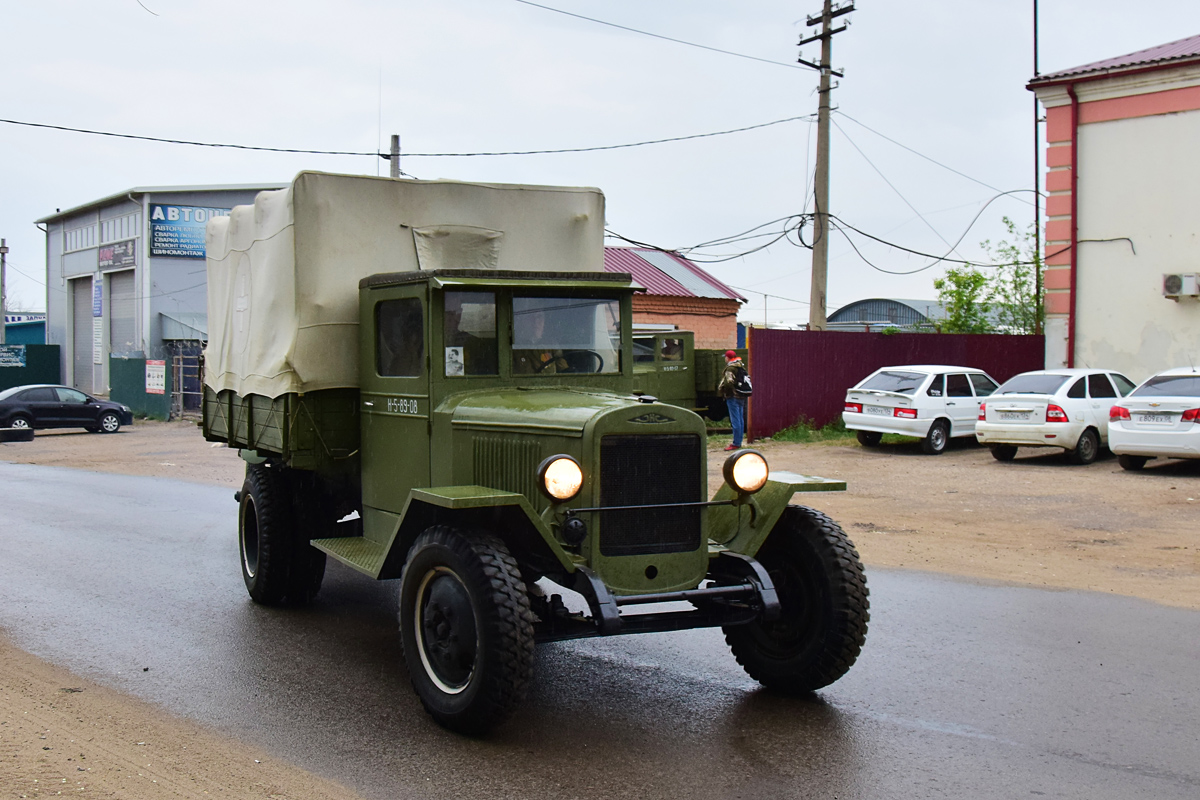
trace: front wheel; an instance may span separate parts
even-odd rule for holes
[[[943,453],[947,445],[950,433],[948,421],[942,419],[938,419],[933,422],[927,434],[921,442],[922,449],[925,454],[936,455]]]
[[[856,432],[857,441],[864,447],[875,447],[880,444],[882,436],[882,432],[860,430]]]
[[[412,684],[427,712],[442,726],[461,733],[480,735],[507,718],[523,700],[533,672],[535,638],[530,603],[518,565],[502,540],[492,534],[438,525],[425,530],[413,544],[400,580],[399,615],[404,656]]]
[[[1088,427],[1080,436],[1075,448],[1067,452],[1067,458],[1072,464],[1081,465],[1091,464],[1097,459],[1100,447],[1099,438],[1096,430]]]
[[[120,429],[121,425],[119,416],[114,412],[106,412],[101,417],[99,421],[99,429],[104,433],[115,433]]]
[[[1123,454],[1118,456],[1118,462],[1121,468],[1127,471],[1138,471],[1143,469],[1149,458],[1143,456],[1127,455]]]
[[[724,628],[727,644],[747,673],[768,688],[789,693],[802,693],[822,688],[841,678],[855,662],[864,643],[869,619],[868,591],[864,571],[855,548],[842,529],[827,516],[807,507],[789,506],[757,556],[775,584],[782,610],[779,619],[772,623],[754,622]]]

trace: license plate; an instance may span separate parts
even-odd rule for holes
[[[1149,424],[1167,424],[1172,421],[1170,415],[1149,413],[1143,413],[1138,415],[1138,422]]]
[[[998,414],[998,419],[1002,421],[1025,421],[1029,419],[1029,412],[1014,412],[1000,411]]]
[[[888,416],[892,416],[892,408],[887,407],[868,405],[864,407],[864,412],[871,415]]]

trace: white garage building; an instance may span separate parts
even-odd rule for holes
[[[87,392],[107,394],[109,389],[108,358],[110,354],[169,360],[173,355],[199,355],[201,342],[207,339],[204,229],[209,216],[226,214],[236,205],[252,203],[259,190],[283,188],[286,184],[209,186],[138,187],[38,219],[46,234],[46,343],[61,345],[63,382]]]

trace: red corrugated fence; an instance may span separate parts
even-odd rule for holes
[[[940,364],[981,368],[1001,383],[1017,373],[1044,368],[1044,337],[1028,335],[962,334],[885,334],[826,331],[801,331],[749,328],[749,370],[755,386],[750,406],[749,434],[754,437],[768,436],[805,418],[820,427],[836,419],[842,412],[846,390],[880,367],[910,364]]]

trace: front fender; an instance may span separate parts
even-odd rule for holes
[[[715,551],[728,550],[753,557],[762,546],[797,492],[846,491],[846,481],[804,475],[783,471],[771,471],[766,485],[758,493],[739,500],[737,493],[730,485],[724,484],[713,498],[714,502],[736,500],[735,505],[710,507],[708,513],[710,543],[716,544]]]
[[[402,512],[378,577],[382,579],[399,577],[413,541],[425,530],[433,525],[448,524],[463,528],[485,528],[500,536],[521,563],[543,571],[558,569],[568,573],[575,571],[576,561],[558,542],[549,526],[537,513],[524,495],[473,485],[412,489]]]

